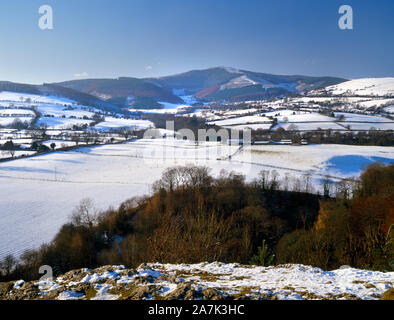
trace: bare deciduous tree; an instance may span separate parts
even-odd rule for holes
[[[97,211],[94,207],[93,201],[88,198],[84,198],[86,199],[82,199],[75,209],[73,211],[71,218],[71,222],[76,226],[83,226],[88,228],[92,228],[96,225],[97,221],[97,215],[98,217]]]
[[[0,263],[0,272],[6,276],[10,274],[16,265],[17,261],[14,257],[14,256],[10,254],[6,256],[5,256],[3,260]]]

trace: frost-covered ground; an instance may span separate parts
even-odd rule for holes
[[[150,194],[153,182],[159,179],[165,169],[172,166],[193,164],[211,167],[213,175],[218,175],[222,169],[229,171],[233,170],[246,175],[249,180],[256,178],[261,170],[276,170],[282,179],[286,176],[302,178],[308,172],[311,176],[313,185],[316,190],[321,190],[321,180],[327,174],[334,178],[350,177],[359,175],[364,166],[378,160],[388,163],[394,161],[394,148],[388,147],[329,145],[287,146],[281,145],[238,147],[209,142],[196,145],[191,141],[168,139],[148,139],[120,144],[81,148],[65,152],[60,151],[44,155],[0,163],[0,227],[7,232],[0,232],[0,258],[9,253],[19,255],[27,248],[35,248],[45,242],[50,242],[61,226],[67,221],[74,207],[84,198],[91,198],[98,209],[105,209],[111,206],[117,206],[123,201],[132,197]]]
[[[229,128],[237,130],[245,130],[249,129],[254,130],[260,130],[258,129],[265,130],[269,130],[272,125],[271,123],[261,123],[257,124],[245,124],[228,126],[224,126],[225,128]]]
[[[128,110],[131,112],[138,112],[150,114],[174,114],[178,113],[178,108],[168,109],[136,109],[132,108]]]
[[[344,267],[337,270],[327,271],[309,266],[293,264],[265,267],[214,262],[215,263],[183,264],[166,264],[154,263],[144,264],[136,269],[126,269],[122,266],[105,266],[94,270],[84,269],[71,271],[53,280],[34,281],[27,284],[22,280],[2,285],[7,288],[0,299],[12,299],[95,300],[114,300],[118,299],[143,300],[210,300],[233,299],[274,300],[319,300],[323,299],[342,300],[368,300],[379,299],[384,292],[394,287],[394,272],[383,273]]]
[[[340,112],[335,114],[336,118],[337,117],[343,116],[343,121],[337,123],[343,126],[347,127],[353,130],[369,130],[372,128],[380,130],[394,130],[394,121],[384,117],[379,116],[367,115],[351,113],[344,113]]]
[[[77,145],[77,144],[75,141],[63,140],[57,140],[53,139],[42,142],[42,144],[47,146],[47,147],[51,148],[52,143],[56,144],[55,145],[55,149],[57,149],[67,147],[72,147]],[[78,142],[78,145],[86,145],[86,143],[82,141],[80,142]]]
[[[80,118],[87,117],[91,118],[94,114],[93,110],[94,111],[99,111],[93,108],[90,108],[91,111],[86,110],[87,108],[82,106],[76,105],[72,107],[68,106],[49,104],[39,104],[37,108],[38,113],[39,111],[45,118],[45,115],[50,115],[56,117],[60,117],[64,116],[68,118],[72,116],[75,117]]]
[[[371,123],[358,123],[342,122],[338,122],[338,124],[340,124],[347,128],[349,128],[356,131],[359,130],[394,130],[394,122],[390,123],[383,122]]]

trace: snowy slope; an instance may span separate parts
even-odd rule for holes
[[[35,103],[55,104],[64,105],[69,105],[78,104],[74,101],[66,98],[50,96],[35,95],[31,94],[24,93],[12,92],[3,91],[1,92],[0,93],[0,101],[4,101],[25,102],[30,101],[28,102]]]
[[[365,78],[347,81],[337,85],[327,87],[326,90],[330,92],[335,95],[343,95],[341,94],[350,95],[361,95],[376,96],[374,95],[383,96],[394,96],[394,77],[388,77],[386,78]]]
[[[255,85],[259,84],[259,83],[249,78],[245,75],[242,75],[242,76],[232,79],[232,80],[225,84],[220,86],[220,90],[230,89],[246,87],[247,86]]]

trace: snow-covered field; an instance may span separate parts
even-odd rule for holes
[[[50,96],[36,95],[31,94],[14,92],[13,92],[4,91],[0,92],[0,101],[10,102],[27,102],[48,104],[71,105],[76,104],[76,102],[67,98]]]
[[[75,117],[80,118],[87,117],[91,118],[94,114],[93,110],[94,111],[96,109],[91,109],[93,111],[88,111],[87,111],[85,107],[80,106],[66,107],[62,105],[44,104],[39,104],[37,108],[37,111],[41,113],[43,116],[48,115],[50,115],[56,117],[60,117],[64,116],[68,118],[72,116]]]
[[[73,208],[84,198],[92,198],[99,209],[105,209],[112,205],[117,206],[123,201],[134,196],[141,196],[149,193],[151,184],[160,177],[163,170],[170,166],[197,162],[203,164],[215,163],[217,158],[236,151],[236,147],[224,146],[218,149],[214,147],[197,147],[182,141],[172,147],[170,142],[165,149],[159,139],[144,142],[115,145],[109,145],[93,148],[82,148],[72,152],[59,152],[27,159],[22,159],[0,164],[0,185],[2,190],[0,200],[0,225],[5,232],[0,232],[0,258],[8,253],[20,254],[26,249],[38,246],[52,239],[61,225],[67,222]],[[231,165],[227,163],[227,168],[231,170]]]
[[[20,116],[25,117],[33,117],[34,115],[33,111],[27,109],[13,108],[1,109],[0,107],[0,117],[7,117],[11,116],[18,117]]]
[[[242,151],[233,157],[233,161],[247,162],[250,161],[263,167],[268,168],[270,167],[280,172],[287,173],[293,171],[303,173],[310,173],[313,175],[328,175],[341,178],[356,177],[360,175],[365,166],[377,161],[381,161],[385,163],[390,163],[394,162],[394,147],[362,146],[335,145],[330,145],[311,145],[303,146],[281,145],[274,145],[260,146],[254,145],[245,147]]]
[[[126,119],[120,118],[106,117],[104,122],[101,122],[95,126],[95,129],[99,131],[107,131],[111,129],[125,128],[137,130],[141,130],[150,128],[155,126],[152,122],[145,120],[140,120]]]
[[[73,125],[77,125],[78,126],[86,124],[89,125],[92,121],[93,120],[77,119],[72,118],[52,117],[43,117],[38,120],[37,124],[38,126],[42,125],[46,125],[48,129],[69,129],[73,127]]]
[[[376,130],[394,130],[394,121],[384,117],[378,116],[367,115],[351,113],[342,113],[340,112],[335,114],[336,117],[343,117],[343,121],[337,122],[344,127],[350,128],[352,130],[369,130],[372,128]]]
[[[30,123],[32,121],[32,117],[0,117],[0,126],[7,126],[11,124],[17,119],[18,119],[22,122],[26,122]]]
[[[268,118],[264,116],[254,115],[256,116],[248,116],[238,117],[222,120],[209,122],[209,124],[220,126],[229,126],[241,124],[247,124],[264,122],[268,122],[272,121]]]
[[[349,128],[356,131],[359,130],[394,130],[394,122],[388,123],[383,122],[371,123],[356,123],[344,122],[340,122],[338,123],[344,126],[344,127]]]
[[[20,151],[16,150],[18,151],[13,151],[13,156],[16,157],[27,156],[31,155],[35,153],[34,151]],[[0,159],[12,158],[12,154],[8,151],[4,150],[5,151],[0,151]]]
[[[384,108],[384,111],[391,114],[394,113],[394,104],[389,106],[388,106]]]
[[[366,115],[362,114],[348,113],[337,112],[339,113],[334,113],[336,117],[343,116],[343,121],[367,122],[386,123],[391,123],[394,130],[394,120],[391,120],[387,118],[379,116]]]
[[[288,131],[306,131],[321,130],[319,129],[326,130],[330,129],[335,130],[344,130],[345,128],[334,122],[304,122],[298,121],[300,122],[292,123],[284,122],[280,123],[273,128],[273,130],[275,130],[279,128],[282,128]]]
[[[379,99],[377,100],[372,100],[359,102],[358,105],[363,108],[367,108],[384,106],[389,104],[393,104],[394,103],[394,99]]]
[[[3,144],[7,142],[8,141],[13,140],[11,141],[15,144],[13,145],[30,145],[33,141],[34,140],[30,138],[26,138],[16,139],[12,137],[11,137],[4,139],[0,139],[0,144]]]
[[[317,113],[301,111],[285,110],[276,111],[265,113],[266,116],[274,117],[278,120],[278,124],[272,129],[275,130],[281,128],[290,131],[305,131],[322,129],[325,130],[329,129],[336,130],[343,130],[343,127],[334,122],[337,119]]]
[[[237,146],[229,146],[211,142],[196,144],[189,141],[169,139],[147,139],[121,144],[92,147],[83,147],[69,152],[56,152],[31,158],[23,159],[0,163],[0,184],[1,188],[0,207],[0,226],[8,232],[0,232],[0,258],[8,253],[19,255],[26,249],[33,248],[51,240],[62,225],[66,222],[74,207],[84,198],[91,198],[98,209],[105,209],[111,206],[116,206],[128,198],[151,193],[151,185],[158,179],[166,168],[177,165],[197,164],[211,167],[213,175],[218,175],[222,169],[229,171],[233,170],[246,175],[249,180],[255,178],[261,170],[276,170],[281,177],[288,176],[301,177],[310,172],[315,188],[320,190],[320,180],[327,174],[337,178],[357,176],[364,165],[380,160],[388,163],[394,161],[394,147],[371,147],[324,145],[294,146],[245,146],[242,150]]]

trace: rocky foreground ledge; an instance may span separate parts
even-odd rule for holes
[[[318,268],[301,265],[283,265],[271,267],[262,267],[233,264],[214,263],[184,264],[144,264],[135,269],[127,269],[123,266],[105,266],[93,270],[87,269],[74,270],[52,280],[26,282],[22,280],[4,283],[0,283],[0,300],[102,300],[138,300],[142,299],[165,300],[177,299],[188,300],[252,299],[256,300],[305,299],[380,299],[385,292],[392,292],[394,285],[394,272],[387,273],[356,269],[345,267],[332,271],[324,271]]]

